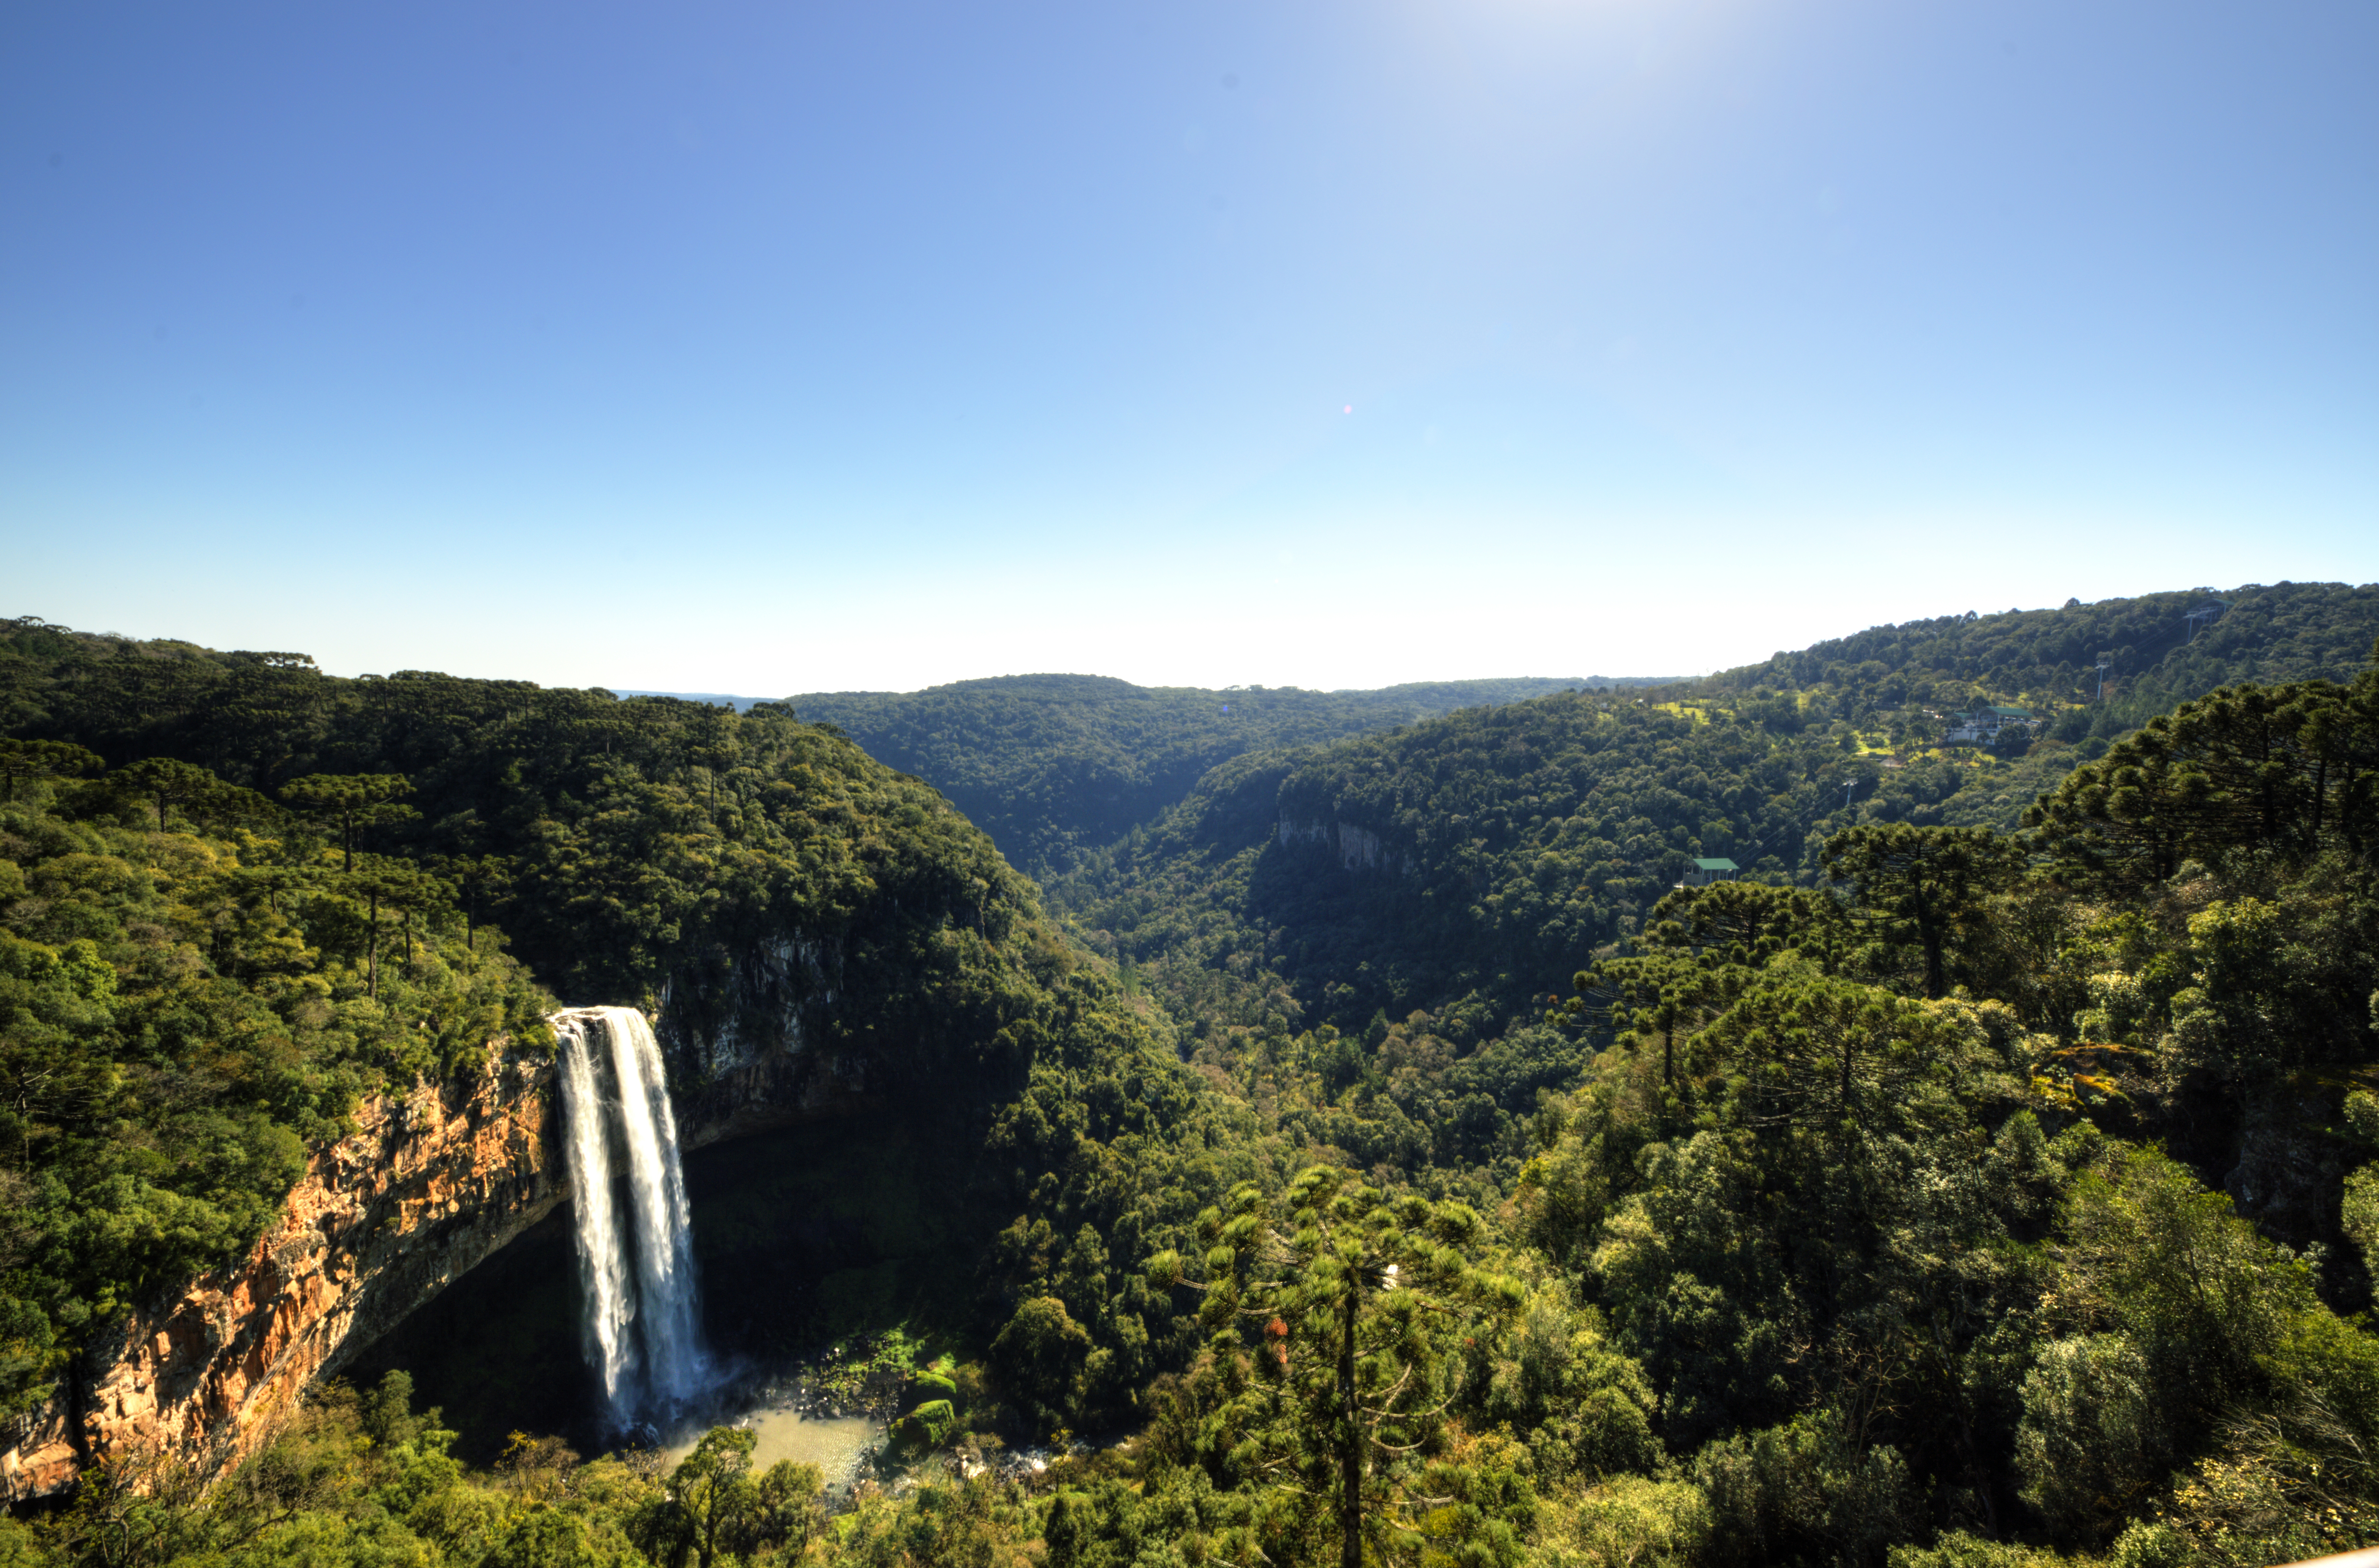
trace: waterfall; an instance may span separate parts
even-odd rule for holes
[[[575,1018],[555,1020],[561,1042],[561,1072],[571,1191],[575,1217],[584,1306],[582,1326],[586,1355],[598,1375],[608,1408],[620,1410],[629,1355],[628,1328],[633,1312],[613,1200],[609,1153],[610,1134],[586,1024]]]
[[[657,1042],[642,1012],[626,1007],[589,1007],[557,1015],[564,1125],[584,1299],[583,1343],[613,1420],[622,1426],[705,1391],[709,1358],[701,1342],[695,1272],[675,1126]]]

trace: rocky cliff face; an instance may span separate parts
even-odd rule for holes
[[[162,1451],[211,1472],[258,1448],[308,1385],[337,1369],[417,1307],[564,1201],[568,1187],[555,1136],[552,1062],[497,1043],[477,1080],[368,1100],[355,1111],[353,1134],[318,1149],[275,1224],[243,1260],[202,1278],[93,1346],[50,1406],[0,1439],[0,1492],[14,1502],[63,1490],[84,1465]]]
[[[730,1077],[767,1058],[799,1055],[807,1040],[813,1020],[836,1005],[844,959],[841,944],[800,935],[779,935],[740,948],[720,947],[682,958],[665,980],[656,1031],[679,1079],[700,1082]]]
[[[308,1385],[339,1370],[413,1310],[569,1200],[552,1060],[495,1043],[477,1079],[365,1101],[354,1114],[355,1132],[315,1152],[275,1223],[241,1260],[204,1277],[91,1346],[50,1406],[0,1434],[0,1498],[17,1502],[62,1491],[84,1465],[162,1451],[211,1474],[259,1448]],[[839,953],[821,944],[781,941],[723,959],[713,974],[692,970],[674,979],[659,1030],[676,1082],[694,1085],[676,1104],[682,1144],[690,1149],[838,1111],[866,1100],[871,1074],[863,1057],[809,1049],[803,1019],[833,1006]]]
[[[690,1150],[852,1107],[866,1101],[878,1075],[863,1054],[818,1046],[829,1015],[839,1007],[846,954],[840,942],[785,934],[744,947],[690,956],[672,967],[655,1029],[681,1092],[676,1107],[682,1146]]]
[[[1412,874],[1415,869],[1411,857],[1383,847],[1378,835],[1370,829],[1346,822],[1293,821],[1285,815],[1278,820],[1276,831],[1279,843],[1286,849],[1303,845],[1317,845],[1331,850],[1344,870],[1383,870]]]

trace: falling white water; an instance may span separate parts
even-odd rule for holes
[[[554,1016],[562,1045],[561,1077],[585,1308],[584,1337],[586,1358],[599,1376],[610,1414],[622,1425],[701,1393],[708,1383],[708,1358],[700,1340],[698,1300],[687,1205],[671,1110],[657,1043],[643,1014],[633,1008],[594,1007]],[[614,1184],[624,1180],[628,1200],[624,1209],[615,1199]]]
[[[629,1332],[634,1310],[614,1210],[609,1152],[610,1130],[585,1020],[561,1017],[555,1020],[561,1042],[561,1074],[571,1189],[575,1217],[584,1306],[582,1330],[586,1356],[600,1379],[607,1409],[621,1410],[632,1357]]]

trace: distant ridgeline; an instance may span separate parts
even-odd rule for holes
[[[530,968],[573,1000],[634,996],[703,953],[825,929],[849,949],[832,1050],[888,1068],[888,1112],[922,1135],[954,1256],[932,1259],[957,1365],[912,1381],[904,1452],[940,1451],[912,1487],[866,1488],[827,1526],[789,1468],[737,1475],[752,1434],[717,1431],[669,1477],[520,1440],[495,1473],[464,1473],[395,1390],[320,1401],[232,1484],[151,1498],[100,1485],[37,1527],[0,1519],[8,1562],[280,1562],[350,1549],[428,1563],[633,1561],[1047,1563],[1385,1561],[1902,1568],[2240,1568],[2379,1544],[2379,1340],[2367,1324],[2378,1257],[2379,590],[2288,585],[1885,628],[1699,682],[1527,682],[1371,694],[1169,693],[1060,676],[877,695],[729,707],[417,674],[335,681],[304,660],[0,624],[0,1412],[19,1408],[122,1302],[251,1236],[307,1136],[356,1087],[423,1070],[543,999],[462,911],[501,918]],[[844,721],[1070,866],[1047,890],[1067,929],[940,793],[862,754]],[[1020,1470],[997,1448],[1066,1431],[1129,1434]]]
[[[658,697],[705,705],[729,707],[739,713],[747,713],[755,706],[771,699],[710,693],[671,692],[636,689],[614,688],[613,694],[621,698]]]
[[[2029,804],[2144,718],[2227,683],[2355,678],[2379,637],[2379,586],[2284,585],[2211,596],[2226,607],[2211,616],[2202,591],[1883,628],[1708,679],[1615,693],[1554,694],[1312,747],[1244,754],[1199,779],[1177,807],[1050,885],[1052,898],[1100,947],[1179,984],[1244,993],[1250,1020],[1291,996],[1311,1017],[1353,1029],[1377,1010],[1457,1007],[1487,1034],[1520,1015],[1571,958],[1628,936],[1699,859],[1732,860],[1748,880],[1807,886],[1820,882],[1819,848],[1832,833],[1862,822],[2014,827]],[[1991,745],[1937,747],[1960,710],[1988,703],[2024,708]],[[2107,699],[2084,701],[2100,653],[2111,653]]]
[[[1040,875],[1063,867],[1078,852],[1109,843],[1180,799],[1201,774],[1233,756],[1264,748],[1314,743],[1481,705],[1507,703],[1573,687],[1639,684],[1632,680],[1531,678],[1419,683],[1370,691],[1319,692],[1293,688],[1148,688],[1105,677],[1045,674],[962,681],[913,693],[812,693],[789,699],[803,720],[831,723],[881,760],[931,781],[998,843],[1013,862]]]
[[[2033,705],[2062,718],[2052,732],[2059,740],[2109,739],[2191,699],[2233,682],[2348,678],[2360,668],[2379,631],[2379,585],[2286,584],[2165,593],[2041,610],[1958,615],[1872,628],[1695,682],[1697,693],[1742,693],[1765,685],[1781,691],[1826,687],[1838,698],[1881,712],[1911,704],[1947,711],[1991,700]]]

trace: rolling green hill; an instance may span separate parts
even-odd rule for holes
[[[350,681],[321,675],[308,658],[90,635],[27,621],[0,623],[0,1188],[17,1214],[0,1232],[0,1415],[41,1398],[70,1354],[130,1303],[252,1243],[302,1166],[302,1149],[366,1090],[473,1065],[491,1032],[538,1033],[551,996],[656,1010],[679,1094],[706,1088],[700,1038],[769,1041],[785,1029],[762,998],[736,1016],[691,1016],[682,997],[748,954],[805,942],[834,956],[829,993],[800,1005],[806,1045],[864,1062],[868,1080],[963,1172],[951,1198],[962,1243],[942,1260],[931,1310],[987,1343],[1017,1304],[1047,1296],[1065,1250],[998,1254],[1002,1226],[1153,1236],[1218,1193],[1226,1176],[1190,1128],[1211,1114],[1203,1087],[1177,1066],[1169,1019],[1130,1002],[1045,919],[1036,889],[935,791],[772,704],[746,716],[703,705],[415,672]],[[1063,1420],[1131,1406],[1139,1383],[1178,1355],[1189,1321],[1150,1302],[1129,1255],[1089,1272],[1070,1259],[1082,1354],[1101,1351],[1100,1375],[1051,1392]]]
[[[1033,675],[965,681],[911,694],[808,694],[789,699],[802,718],[832,724],[883,761],[931,781],[998,843],[1012,862],[1039,875],[1061,868],[1079,852],[1111,841],[1176,802],[1206,769],[1248,751],[1325,741],[1473,706],[1506,702],[1580,684],[1576,680],[1519,679],[1422,683],[1359,693],[1257,687],[1220,691],[1141,687],[1103,676]]]
[[[1192,969],[1227,977],[1270,972],[1287,984],[1305,1015],[1353,1028],[1372,1012],[1466,1006],[1501,1021],[1518,1016],[1580,955],[1627,937],[1696,857],[1733,859],[1754,879],[1809,886],[1820,880],[1817,849],[1831,833],[1864,822],[2013,827],[2030,802],[2144,718],[2231,681],[2351,680],[2379,637],[2379,588],[2286,585],[2230,591],[2225,614],[2192,632],[2182,616],[2207,596],[2175,593],[2068,609],[1884,627],[1704,681],[1612,692],[1564,693],[1460,712],[1330,744],[1249,754],[1199,779],[1177,807],[1052,883],[1053,897],[1102,949],[1188,983]],[[2030,704],[2042,722],[2013,748],[1932,747],[1949,710],[1992,701]],[[2105,703],[2082,702],[2071,650],[2104,644],[2117,650],[2115,684]]]
[[[2043,677],[2063,666],[1992,618],[1872,635],[1870,652],[1644,690],[1562,691],[1226,758],[1048,888],[1063,924],[937,793],[775,704],[751,713],[423,675],[332,682],[297,659],[0,628],[0,702],[14,758],[0,916],[56,995],[39,1036],[0,983],[0,1068],[102,1043],[62,921],[142,885],[87,865],[222,856],[311,878],[292,963],[354,990],[355,890],[329,825],[257,798],[309,770],[412,778],[416,809],[360,827],[365,868],[478,877],[416,911],[451,947],[461,896],[502,920],[533,973],[621,997],[782,917],[841,929],[878,971],[836,1048],[915,1055],[839,1180],[856,1184],[917,1136],[964,1143],[945,1225],[953,1365],[913,1378],[895,1454],[924,1461],[902,1484],[829,1502],[794,1467],[745,1473],[725,1429],[674,1471],[521,1438],[492,1470],[467,1469],[398,1387],[320,1393],[262,1455],[214,1490],[97,1484],[38,1524],[0,1521],[0,1552],[23,1562],[583,1562],[974,1563],[1055,1568],[1334,1561],[1352,1530],[1391,1562],[1897,1568],[2246,1568],[2379,1542],[2379,1343],[2366,1319],[2379,1240],[2379,685],[2362,590],[2281,590],[2262,620],[2235,601],[2226,664],[2157,661],[2175,683],[2275,669],[2288,681],[2229,684],[2138,727]],[[1091,825],[1081,791],[1005,795],[1065,722],[1070,687],[947,710],[1007,715],[968,766],[1056,838]],[[1161,705],[1092,687],[1077,735],[1117,770],[1183,730]],[[1997,752],[1920,744],[1946,709],[1991,701],[2041,711]],[[135,898],[109,914],[133,948],[184,914]],[[1003,1469],[1000,1446],[1085,1432],[1090,1444]],[[151,1171],[222,1145],[194,1137],[136,1145]],[[1691,860],[1724,857],[1746,877],[1680,890]],[[103,752],[107,773],[25,746],[38,737]],[[236,931],[212,978],[244,985]],[[30,1289],[33,1265],[9,1254],[2,1290]],[[216,769],[214,784],[149,766],[163,757]],[[211,1065],[257,1057],[240,1034]]]
[[[1042,675],[965,681],[911,694],[811,693],[789,699],[803,718],[834,725],[884,762],[930,781],[998,843],[1013,863],[1042,878],[1057,875],[1182,801],[1208,769],[1247,754],[1325,743],[1475,707],[1510,704],[1566,690],[1600,691],[1692,706],[1721,705],[1778,737],[1855,730],[1877,757],[1939,739],[1949,712],[1987,701],[2027,705],[2043,719],[2042,734],[2065,743],[2111,740],[2183,701],[2240,679],[2269,681],[2350,676],[2379,631],[2379,585],[2284,584],[2224,590],[2168,592],[2047,610],[1953,617],[1877,628],[1693,682],[1599,677],[1434,682],[1364,691],[1151,689],[1100,676]],[[2034,769],[2018,777],[1994,819],[2006,821],[2055,776]],[[1989,817],[1991,806],[1973,799],[1947,808],[1951,821]],[[2101,697],[2098,661],[2108,663]]]
[[[1696,692],[1741,694],[1764,686],[1776,691],[1824,691],[1838,712],[1885,714],[1912,707],[1947,710],[1990,700],[2030,705],[2060,720],[2054,732],[2060,740],[2109,739],[2224,684],[2351,678],[2379,634],[2379,585],[2282,584],[2220,590],[2171,591],[2040,610],[1962,615],[1877,627],[1694,682]]]

